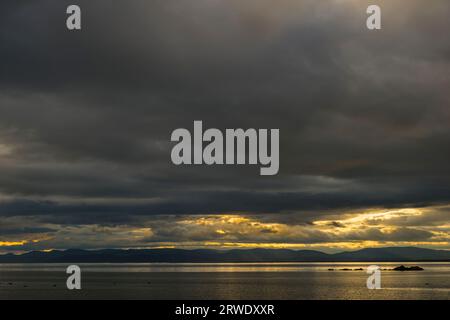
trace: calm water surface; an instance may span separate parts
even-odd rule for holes
[[[193,263],[167,264],[150,263],[126,264],[79,264],[82,270],[82,291],[70,291],[66,289],[66,264],[0,264],[0,299],[269,299],[446,299],[450,299],[450,263],[412,263],[226,263],[204,264]],[[366,286],[367,275],[366,268],[374,264],[383,269],[390,269],[401,264],[422,266],[425,270],[408,272],[382,271],[382,290],[368,290]],[[341,269],[353,269],[345,272]]]

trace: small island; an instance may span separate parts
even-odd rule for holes
[[[425,270],[421,267],[419,266],[406,266],[402,265],[391,269],[380,269],[383,271],[421,271]],[[341,269],[329,268],[328,271],[362,271],[365,269],[361,268],[352,269],[350,268],[343,268]]]
[[[424,269],[418,266],[413,266],[409,267],[402,265],[393,269],[395,271],[423,271]]]

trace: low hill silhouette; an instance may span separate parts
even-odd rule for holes
[[[35,251],[18,255],[12,254],[0,255],[0,263],[130,263],[150,262],[171,263],[190,263],[249,262],[376,262],[425,261],[450,261],[450,251],[428,249],[412,247],[388,247],[384,248],[371,248],[355,251],[332,254],[311,250],[265,249],[212,250],[208,249],[189,250],[177,249],[136,249],[124,250],[120,249],[88,250],[71,249],[65,250],[57,250],[49,252]]]

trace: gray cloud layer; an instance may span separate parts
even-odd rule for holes
[[[2,1],[0,9],[0,217],[34,216],[47,223],[72,224],[135,223],[145,216],[244,212],[253,214],[298,213],[291,218],[299,224],[341,210],[374,207],[417,207],[450,202],[450,107],[450,40],[448,36],[450,7],[447,0],[422,1],[416,0],[376,1],[383,7],[383,31],[369,32],[365,27],[367,1],[257,0],[244,1],[151,1],[135,0],[130,2],[78,1],[83,11],[83,31],[69,33],[65,28],[65,10],[69,1],[23,1]],[[170,161],[170,134],[175,128],[192,126],[193,120],[203,120],[206,126],[220,128],[281,128],[281,159],[280,176],[259,178],[256,167],[174,167]]]

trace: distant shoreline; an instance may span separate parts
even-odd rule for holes
[[[240,263],[361,263],[382,262],[391,263],[403,262],[407,263],[434,262],[450,262],[450,251],[410,247],[388,247],[386,248],[371,248],[355,251],[330,254],[312,250],[262,249],[244,249],[222,250],[198,249],[193,250],[177,249],[135,249],[125,250],[121,249],[89,250],[72,249],[60,251],[56,250],[48,252],[34,251],[18,255],[10,254],[0,255],[0,263],[120,263]]]
[[[155,262],[151,261],[147,262],[139,261],[140,262],[130,261],[117,262],[111,261],[112,262],[104,261],[100,262],[82,261],[72,261],[50,262],[0,262],[0,265],[27,264],[33,265],[46,264],[64,264],[68,263],[73,264],[115,264],[119,265],[124,264],[174,264],[172,265],[181,264],[249,264],[279,264],[284,263],[288,264],[303,263],[307,264],[322,263],[390,263],[406,263],[410,264],[417,263],[450,263],[450,260],[412,260],[386,261],[378,260],[376,261],[288,261],[290,262],[282,261],[255,261],[251,262],[239,261],[225,261],[203,262],[191,262],[187,261],[183,262]]]

